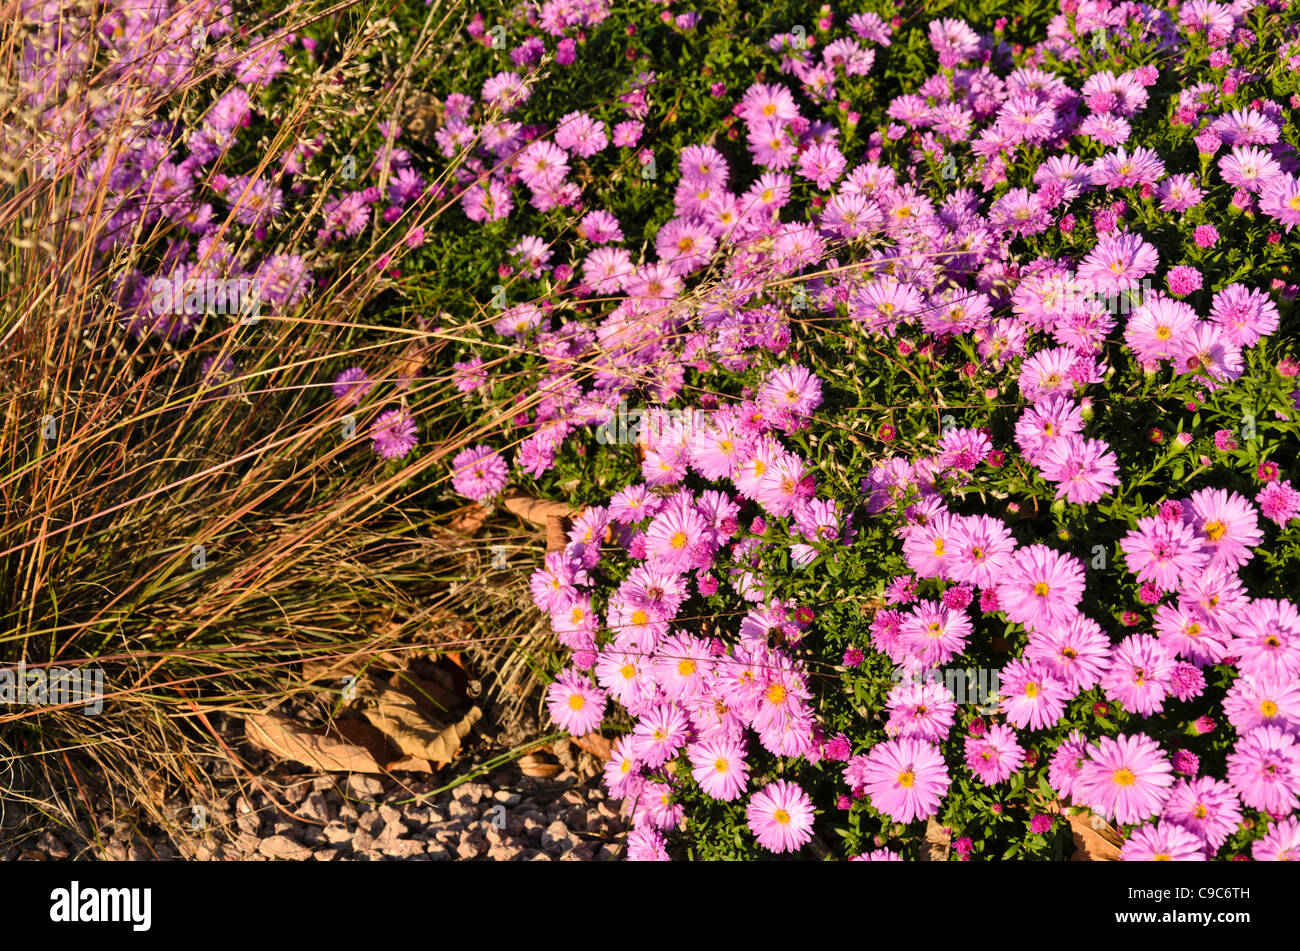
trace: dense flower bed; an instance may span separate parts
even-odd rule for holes
[[[1300,493],[1294,488],[1296,367],[1286,345],[1296,288],[1288,279],[1300,209],[1295,122],[1296,21],[1284,5],[1065,3],[1034,43],[1008,43],[1002,18],[983,26],[944,16],[904,30],[888,9],[843,17],[823,6],[812,27],[734,41],[762,44],[763,74],[744,89],[711,88],[734,108],[709,134],[668,153],[645,143],[647,98],[673,89],[643,70],[616,103],[526,127],[506,118],[533,95],[528,63],[573,60],[573,32],[604,21],[607,5],[547,3],[510,69],[448,99],[443,147],[476,142],[482,167],[467,170],[461,205],[471,221],[516,223],[523,213],[568,209],[578,238],[562,259],[562,216],[519,238],[498,273],[540,296],[502,311],[492,330],[541,359],[536,391],[522,392],[514,470],[556,490],[565,477],[590,504],[530,584],[571,659],[547,693],[553,720],[577,735],[608,726],[619,730],[606,782],[633,807],[632,858],[797,852],[820,833],[853,858],[915,857],[929,818],[937,818],[958,857],[1062,856],[1070,835],[1061,808],[1084,807],[1121,828],[1124,858],[1295,857],[1300,846],[1300,620],[1294,602]],[[648,229],[645,253],[582,182],[634,161],[647,182],[672,175],[671,211]],[[488,501],[510,478],[500,451],[481,444],[453,463],[456,490]],[[691,43],[710,15],[664,10],[664,22]],[[458,365],[464,391],[491,385],[479,359]]]
[[[46,136],[23,139],[34,160],[70,170],[73,211],[99,215],[108,183],[104,261],[132,250],[113,287],[118,319],[138,337],[176,343],[205,333],[205,306],[158,306],[161,289],[205,278],[245,282],[279,314],[305,307],[344,247],[374,241],[364,267],[405,283],[391,312],[448,345],[438,355],[472,441],[443,471],[459,495],[490,503],[509,483],[585,505],[568,538],[530,577],[533,601],[550,616],[559,648],[548,710],[564,730],[617,734],[606,782],[633,812],[632,858],[751,856],[824,850],[864,859],[917,858],[937,825],[957,858],[1062,857],[1073,847],[1067,815],[1082,808],[1120,827],[1125,859],[1300,856],[1300,633],[1295,334],[1295,224],[1300,223],[1299,22],[1287,3],[1080,3],[1004,18],[995,5],[871,4],[851,14],[795,2],[696,11],[671,3],[553,0],[489,8],[466,19],[465,54],[439,64],[430,135],[421,137],[392,115],[343,137],[282,139],[271,86],[339,65],[327,36],[272,34],[212,63],[202,42],[235,29],[229,7],[111,3],[100,27],[54,31],[51,5],[23,4],[33,25],[23,75],[49,90]],[[132,132],[129,157],[66,120],[64,63],[95,61],[146,74],[160,96],[198,90],[178,112]],[[373,411],[369,437],[382,465],[418,457],[448,394],[349,365],[319,381],[323,400]],[[147,102],[92,102],[92,125],[107,130]],[[415,212],[443,201],[459,215],[426,231]],[[237,359],[226,342],[201,373],[233,376]],[[141,253],[143,228],[164,236]]]

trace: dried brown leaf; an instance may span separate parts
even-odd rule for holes
[[[463,705],[463,696],[455,690],[451,676],[441,669],[435,668],[436,680],[424,679],[409,669],[395,672],[389,679],[388,684],[391,688],[409,695],[428,717],[447,719],[453,710]]]
[[[552,515],[548,515],[546,521],[547,544],[546,551],[550,553],[564,550],[568,542],[568,532],[570,528],[570,522],[568,518]]]
[[[487,521],[491,514],[492,510],[475,502],[462,509],[458,510],[449,523],[450,530],[458,534],[469,536],[475,535]]]
[[[365,746],[330,735],[324,731],[312,730],[281,715],[272,713],[245,718],[245,733],[249,742],[279,758],[294,761],[322,771],[381,773],[385,770]]]
[[[552,778],[562,771],[561,765],[556,761],[554,757],[540,752],[523,755],[518,761],[520,768],[524,775],[535,778]]]
[[[436,767],[445,766],[455,758],[463,740],[482,716],[481,708],[474,706],[459,719],[449,724],[432,719],[425,714],[413,698],[401,692],[388,688],[379,692],[373,705],[363,708],[362,712],[371,723],[393,741],[401,752],[416,758],[427,760]]]
[[[1120,859],[1120,846],[1124,841],[1116,830],[1101,818],[1090,812],[1086,812],[1080,815],[1067,815],[1076,847],[1071,859],[1075,861],[1115,861]]]
[[[593,732],[580,737],[573,737],[572,742],[582,750],[607,762],[612,759],[612,745],[610,741],[598,733]]]
[[[948,861],[951,845],[951,834],[932,817],[927,822],[925,833],[925,846],[920,850],[919,861]]]
[[[513,492],[505,495],[502,501],[506,510],[519,517],[540,527],[545,527],[549,516],[567,518],[576,514],[573,508],[563,503],[538,499],[521,492]]]

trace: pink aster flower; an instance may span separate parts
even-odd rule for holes
[[[606,703],[605,693],[595,687],[587,677],[570,668],[561,673],[549,687],[547,693],[548,708],[553,720],[559,727],[576,736],[582,736],[599,728],[603,720]]]
[[[1242,734],[1261,726],[1274,725],[1292,733],[1300,732],[1300,685],[1288,680],[1244,674],[1235,681],[1223,700],[1223,710],[1230,723]]]
[[[1078,730],[1073,730],[1066,739],[1054,752],[1049,765],[1048,781],[1050,786],[1062,797],[1074,797],[1083,766],[1088,757],[1088,742]]]
[[[948,568],[951,558],[950,547],[953,535],[954,519],[947,512],[941,512],[924,524],[909,527],[904,538],[902,548],[909,567],[921,578],[943,578],[948,576]]]
[[[1222,489],[1203,489],[1192,493],[1191,498],[1194,526],[1201,537],[1203,546],[1211,553],[1210,567],[1240,568],[1254,556],[1250,549],[1260,544],[1264,538],[1259,530],[1256,510],[1246,498],[1234,492]]]
[[[689,722],[686,714],[677,704],[661,704],[640,717],[633,730],[633,753],[649,767],[655,769],[672,759],[686,743],[689,731]]]
[[[886,710],[889,716],[886,726],[887,733],[904,738],[916,738],[931,742],[941,742],[946,738],[953,723],[957,704],[952,694],[944,684],[930,680],[922,682],[909,678],[900,681],[891,689],[886,701]]]
[[[969,616],[963,611],[954,611],[938,601],[922,600],[900,620],[900,634],[903,644],[926,666],[941,666],[963,651],[973,630]]]
[[[1079,266],[1076,276],[1081,280],[1090,281],[1096,290],[1104,294],[1115,294],[1138,287],[1141,279],[1151,274],[1159,264],[1159,256],[1155,248],[1137,234],[1125,232],[1103,237]]]
[[[968,736],[965,741],[965,762],[974,775],[984,784],[993,785],[1003,782],[1024,764],[1024,749],[1017,743],[1015,731],[1005,724],[995,724],[981,737]]]
[[[794,852],[811,840],[814,814],[811,798],[800,786],[778,779],[753,795],[746,809],[747,824],[762,847],[776,853]]]
[[[1141,826],[1133,830],[1121,851],[1121,860],[1126,861],[1207,861],[1201,841],[1197,836],[1183,827],[1174,823],[1163,821]]]
[[[905,861],[899,854],[888,849],[878,849],[873,851],[860,854],[851,858],[850,861]]]
[[[758,393],[759,404],[768,412],[774,414],[783,409],[799,418],[809,417],[823,402],[821,380],[802,365],[795,364],[779,368],[769,373]]]
[[[1075,557],[1037,544],[1018,549],[997,588],[999,603],[1009,619],[1030,627],[1045,627],[1067,622],[1076,614],[1085,586],[1083,564]]]
[[[1292,487],[1290,480],[1280,480],[1268,483],[1257,495],[1255,500],[1262,514],[1280,527],[1285,527],[1294,519],[1300,516],[1300,492]]]
[[[948,572],[951,579],[985,588],[992,587],[1010,563],[1017,544],[1003,522],[985,515],[973,515],[955,518],[951,530],[947,538]]]
[[[1176,590],[1182,577],[1198,573],[1209,563],[1210,555],[1201,548],[1200,540],[1191,525],[1152,517],[1139,519],[1137,529],[1129,532],[1120,542],[1129,570],[1135,574],[1139,582],[1154,582],[1161,591]]]
[[[1292,174],[1278,174],[1266,180],[1261,188],[1259,200],[1261,212],[1271,216],[1283,225],[1288,233],[1300,222],[1300,178]]]
[[[910,822],[935,815],[950,783],[943,758],[935,745],[913,738],[901,738],[876,744],[868,754],[853,757],[844,771],[845,780],[853,789],[864,788],[875,808],[897,822]]]
[[[1200,203],[1204,192],[1199,186],[1195,176],[1188,174],[1176,174],[1161,182],[1156,191],[1156,195],[1159,200],[1161,209],[1165,211],[1182,212]]]
[[[681,827],[684,816],[684,806],[674,798],[674,787],[668,783],[655,781],[647,781],[640,788],[632,807],[632,818],[636,828],[649,828],[661,830],[670,830]]]
[[[1044,479],[1057,484],[1056,498],[1063,498],[1073,504],[1089,504],[1097,501],[1118,486],[1118,458],[1106,442],[1075,435],[1054,441],[1045,450],[1039,463]]]
[[[1064,623],[1031,632],[1025,651],[1025,658],[1042,664],[1065,681],[1072,695],[1095,686],[1110,667],[1111,640],[1095,621],[1080,613]]]
[[[689,745],[687,750],[692,766],[692,775],[707,795],[722,801],[731,801],[739,797],[745,790],[748,780],[748,771],[744,749],[740,741],[732,738],[717,737]]]
[[[1113,817],[1122,823],[1138,822],[1159,814],[1168,796],[1168,789],[1173,783],[1171,766],[1154,740],[1144,734],[1122,735],[1117,738],[1103,737],[1088,750],[1089,756],[1080,769],[1074,798],[1109,820]]]
[[[507,466],[499,453],[487,446],[480,445],[465,449],[454,457],[452,464],[452,485],[457,492],[475,501],[482,502],[496,495],[504,488],[508,478]]]
[[[1113,651],[1109,669],[1101,682],[1108,699],[1122,703],[1127,708],[1147,717],[1163,709],[1163,701],[1170,691],[1175,661],[1174,657],[1157,638],[1146,634],[1134,634],[1124,639]]]
[[[1008,663],[1001,671],[999,693],[1002,698],[1001,710],[1013,726],[1035,730],[1044,729],[1056,723],[1064,713],[1066,703],[1073,694],[1064,680],[1059,678],[1045,665],[1016,659]]]
[[[1227,759],[1227,774],[1228,780],[1246,805],[1276,815],[1289,813],[1300,805],[1297,795],[1300,790],[1300,749],[1296,743],[1295,737],[1274,726],[1254,728],[1243,736]]]
[[[1265,836],[1252,844],[1252,857],[1257,861],[1300,861],[1300,818],[1291,817],[1274,824]]]
[[[1162,818],[1183,827],[1195,835],[1209,854],[1215,853],[1237,829],[1242,819],[1237,796],[1228,784],[1209,776],[1193,779],[1180,779],[1171,789],[1162,814]]]
[[[1201,272],[1194,267],[1183,265],[1179,265],[1170,269],[1167,275],[1167,281],[1170,292],[1178,296],[1185,296],[1202,287],[1203,279]]]
[[[707,522],[693,507],[673,507],[655,516],[646,534],[647,555],[671,569],[681,571],[692,567],[694,544],[703,537]]]
[[[1257,599],[1238,614],[1229,649],[1240,658],[1237,665],[1242,673],[1282,680],[1300,678],[1300,615],[1292,602],[1284,599]]]
[[[333,395],[347,405],[359,404],[366,392],[373,387],[373,382],[369,381],[367,373],[361,367],[351,367],[338,374],[332,386]]]
[[[406,409],[394,409],[385,412],[378,417],[371,429],[371,436],[376,452],[385,459],[393,459],[405,457],[414,448],[418,441],[416,422]]]
[[[1230,341],[1240,347],[1251,347],[1262,337],[1272,334],[1279,327],[1279,312],[1277,307],[1265,292],[1239,283],[1235,283],[1215,293],[1211,304],[1210,319],[1223,329]]]
[[[644,861],[670,861],[666,848],[666,840],[661,831],[648,827],[643,827],[635,829],[628,834],[627,845],[627,857],[629,861],[639,862]]]
[[[1149,362],[1157,360],[1172,359],[1180,352],[1183,340],[1196,324],[1197,318],[1195,311],[1186,303],[1155,294],[1147,296],[1130,317],[1125,332],[1125,341],[1140,361]]]

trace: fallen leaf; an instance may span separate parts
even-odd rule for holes
[[[563,551],[568,543],[568,533],[570,526],[569,518],[552,515],[548,515],[546,521],[547,542],[546,549],[547,553]]]
[[[456,512],[449,523],[450,530],[458,534],[469,536],[475,535],[491,515],[492,510],[477,503],[472,503]]]
[[[1120,848],[1124,840],[1115,829],[1098,816],[1090,812],[1086,812],[1080,815],[1067,815],[1076,848],[1071,861],[1116,861],[1120,859]]]
[[[519,517],[540,527],[545,527],[549,516],[567,518],[577,514],[571,507],[563,503],[538,499],[521,492],[507,493],[503,498],[503,504],[506,510]]]
[[[608,761],[612,759],[612,742],[594,731],[581,737],[574,737],[572,741],[577,746],[586,752],[603,760]]]
[[[919,861],[948,861],[951,845],[951,834],[932,817],[927,822],[925,833],[925,847],[920,850]]]
[[[365,746],[330,735],[326,731],[312,730],[281,715],[272,713],[245,717],[245,733],[249,742],[279,758],[293,761],[324,771],[381,773],[385,770]]]
[[[409,670],[402,670],[394,673],[388,681],[389,686],[410,696],[426,715],[436,718],[447,718],[451,711],[462,705],[462,695],[455,690],[451,676],[442,670],[436,670],[436,674],[442,674],[443,683],[423,678]]]
[[[449,724],[427,717],[413,698],[404,693],[388,688],[379,692],[373,705],[362,707],[362,714],[404,753],[415,758],[427,760],[437,768],[445,766],[455,758],[463,740],[482,716],[482,710],[478,706],[473,707],[458,720]]]
[[[523,755],[518,761],[520,768],[524,775],[536,778],[551,778],[559,774],[562,770],[561,765],[552,758],[541,752]]]

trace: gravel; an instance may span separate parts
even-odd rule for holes
[[[230,779],[216,785],[217,798],[193,802],[173,801],[174,835],[136,814],[107,813],[100,817],[100,845],[82,842],[77,834],[49,832],[20,844],[0,846],[0,859],[231,860],[276,861],[569,861],[608,860],[621,858],[627,825],[615,801],[609,799],[600,783],[601,761],[562,742],[556,749],[562,769],[554,778],[529,777],[513,764],[440,793],[431,793],[470,767],[460,763],[434,777],[406,774],[396,776],[316,774],[283,764],[269,764],[259,777],[260,786]]]

